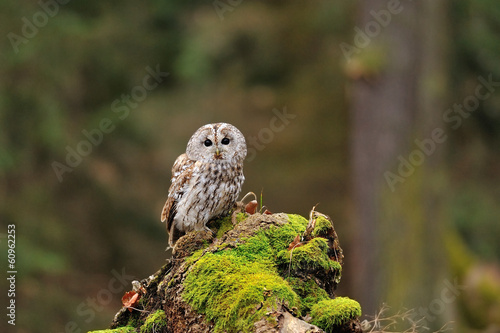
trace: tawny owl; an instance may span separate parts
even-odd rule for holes
[[[169,244],[172,248],[175,243],[181,236],[190,231],[208,229],[205,224],[217,216],[227,214],[233,207],[239,195],[244,181],[243,168],[243,162],[247,153],[247,148],[244,136],[235,126],[225,123],[215,123],[202,126],[196,131],[190,139],[187,146],[186,152],[177,158],[172,169],[171,185],[169,189],[168,198],[164,206],[161,216],[161,222],[167,221],[167,229],[169,233]]]

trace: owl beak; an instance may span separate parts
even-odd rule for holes
[[[220,151],[219,148],[216,148],[215,153],[215,157],[216,159],[220,159],[222,156]]]

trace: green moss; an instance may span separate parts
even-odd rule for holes
[[[126,326],[133,327],[140,327],[144,321],[140,320],[140,313],[136,311],[133,311],[130,316],[129,318]]]
[[[161,331],[167,328],[166,316],[164,311],[162,310],[157,310],[157,311],[149,315],[146,319],[143,325],[141,326],[140,331],[142,333],[148,333],[152,332]]]
[[[218,238],[221,238],[226,232],[233,229],[234,227],[233,223],[232,225],[231,215],[229,215],[225,217],[220,219],[216,222],[218,222],[216,237]]]
[[[233,229],[234,227],[232,220],[232,214],[229,215],[221,218],[213,222],[212,229],[216,230],[216,236],[217,238],[221,238],[226,232]],[[237,224],[245,220],[248,216],[246,213],[237,213],[235,219]]]
[[[268,323],[269,323],[273,326],[274,326],[278,324],[277,318],[276,320],[276,317],[272,316],[268,316],[266,319]]]
[[[198,313],[205,315],[206,320],[214,323],[214,332],[246,332],[254,330],[253,323],[264,318],[275,325],[277,319],[270,314],[275,306],[283,303],[298,316],[310,313],[318,326],[328,330],[360,315],[361,311],[358,303],[347,298],[330,299],[326,291],[318,286],[314,279],[304,280],[304,276],[331,277],[333,271],[340,276],[341,265],[328,257],[329,248],[327,239],[320,237],[315,238],[289,252],[289,246],[296,236],[304,233],[309,220],[301,216],[289,214],[287,223],[280,217],[277,223],[269,223],[269,228],[262,228],[250,237],[222,244],[217,248],[206,249],[209,244],[204,244],[204,248],[196,250],[186,259],[187,271],[183,281],[184,273],[176,272],[174,276],[160,282],[157,288],[165,288],[165,283],[169,286],[182,281],[184,287],[183,298]],[[166,315],[161,309],[149,315],[144,321],[140,312],[133,312],[128,318],[127,326],[114,330],[96,331],[97,332],[137,332],[139,327],[141,333],[166,330]],[[222,237],[224,233],[233,228],[231,216],[214,221],[213,227],[218,228],[217,237]],[[326,235],[333,226],[326,218],[318,217],[314,231],[316,235]],[[290,272],[284,272],[284,268],[288,268],[300,274],[301,278],[289,277],[285,280],[280,274],[288,277]],[[248,217],[244,212],[235,216],[239,223]],[[324,270],[325,272],[311,272],[311,270]]]
[[[184,291],[183,298],[198,312],[205,315],[206,319],[213,322],[215,332],[225,332],[252,331],[254,322],[263,317],[276,303],[285,303],[290,308],[297,308],[299,314],[305,314],[315,307],[318,302],[331,301],[326,291],[320,288],[314,280],[302,281],[297,278],[282,279],[276,267],[290,264],[293,270],[321,270],[338,272],[340,277],[341,265],[328,257],[328,241],[324,238],[314,238],[306,244],[294,249],[291,256],[287,248],[297,235],[304,233],[308,220],[298,215],[288,215],[290,222],[280,226],[271,225],[268,229],[261,230],[251,237],[244,239],[234,248],[222,247],[216,252],[195,251],[187,260],[193,264],[184,281]],[[316,226],[318,233],[325,232],[332,227],[330,222],[323,218],[329,226],[319,217]],[[221,229],[231,229],[227,223],[231,223],[230,218],[221,222]],[[334,323],[344,319],[341,315]],[[246,218],[246,214],[238,214],[241,216]],[[342,298],[334,301],[339,302]]]
[[[283,250],[278,253],[278,260],[281,265],[287,263],[292,271],[307,270],[313,270],[322,269],[326,271],[335,270],[333,271],[341,272],[341,265],[336,261],[330,259],[328,255],[328,241],[323,238],[314,238],[304,245],[299,247],[297,247],[290,251],[286,250]]]
[[[257,261],[271,265],[273,264],[275,253],[271,247],[269,243],[269,239],[262,231],[251,237],[246,239],[242,239],[242,243],[231,252],[235,255],[243,257],[251,261]]]
[[[312,307],[311,314],[312,319],[311,323],[321,328],[327,332],[333,332],[334,329],[348,322],[361,316],[361,308],[359,303],[346,297],[336,297],[338,298],[320,301],[320,302]]]
[[[204,256],[196,263],[184,282],[185,289],[184,298],[195,310],[206,315],[207,319],[215,322],[214,332],[228,331],[226,332],[250,331],[254,322],[268,312],[268,308],[279,302],[287,303],[292,307],[297,304],[298,298],[286,281],[279,276],[273,267],[266,262],[252,261],[237,255],[231,251],[225,251],[221,254],[215,254],[209,253]]]
[[[241,212],[236,215],[236,220],[238,224],[243,221],[248,217],[248,214],[246,213]]]
[[[333,228],[332,223],[327,219],[322,216],[319,216],[316,220],[315,227],[312,233],[313,238],[314,237],[321,237],[327,235],[329,231]]]
[[[119,327],[121,328],[102,330],[94,331],[90,331],[87,333],[134,333],[136,332],[134,328],[135,327],[126,326],[124,327]]]
[[[286,281],[276,271],[274,260],[278,251],[287,247],[297,234],[304,231],[307,220],[297,215],[292,215],[289,223],[281,227],[272,227],[268,230],[262,231],[246,239],[241,239],[242,243],[233,249],[227,249],[212,253],[206,253],[203,257],[199,258],[200,253],[194,253],[189,260],[197,261],[184,281],[185,290],[184,299],[196,310],[206,315],[207,319],[215,322],[215,331],[248,331],[252,329],[253,323],[264,315],[277,302],[287,303],[291,307],[296,307],[299,303],[299,298]],[[238,214],[237,217],[240,221],[248,216],[245,214]],[[222,227],[227,223],[223,222]]]
[[[317,283],[313,280],[304,281],[301,279],[292,277],[287,279],[293,290],[297,293],[300,298],[300,304],[299,309],[301,313],[309,313],[313,305],[317,304],[320,301],[329,299],[327,292],[319,287]]]
[[[192,255],[186,258],[186,262],[190,265],[197,261],[202,255],[204,250],[205,249],[200,249],[190,254]]]
[[[284,249],[288,248],[289,245],[298,234],[302,234],[305,230],[308,222],[305,218],[299,215],[289,214],[288,217],[290,222],[280,227],[272,226],[264,232],[269,239],[270,246],[276,251],[280,251]]]

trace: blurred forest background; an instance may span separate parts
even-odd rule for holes
[[[244,191],[263,192],[264,203],[271,211],[307,214],[318,201],[318,210],[332,217],[346,257],[343,277],[338,294],[359,300],[365,315],[373,315],[386,303],[392,313],[412,307],[427,326],[434,330],[453,320],[454,332],[500,332],[500,321],[500,2],[492,0],[254,1],[110,1],[1,1],[0,106],[0,217],[2,277],[7,270],[7,225],[15,223],[17,236],[16,327],[9,326],[4,313],[0,322],[1,332],[79,332],[107,327],[132,279],[143,279],[156,271],[168,257],[165,226],[158,220],[169,186],[171,166],[198,126],[217,121],[231,122],[244,133],[253,152],[246,162]],[[3,314],[7,305],[7,279],[0,279]]]

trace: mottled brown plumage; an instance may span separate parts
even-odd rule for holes
[[[169,233],[169,245],[173,247],[178,238],[190,231],[207,229],[206,223],[216,216],[227,214],[233,207],[239,195],[244,180],[243,171],[243,161],[246,156],[247,150],[245,139],[237,128],[227,123],[216,123],[203,126],[197,130],[189,140],[185,154],[180,155],[175,162],[172,171],[172,177],[168,197],[161,215],[161,221],[167,223],[167,229]]]

